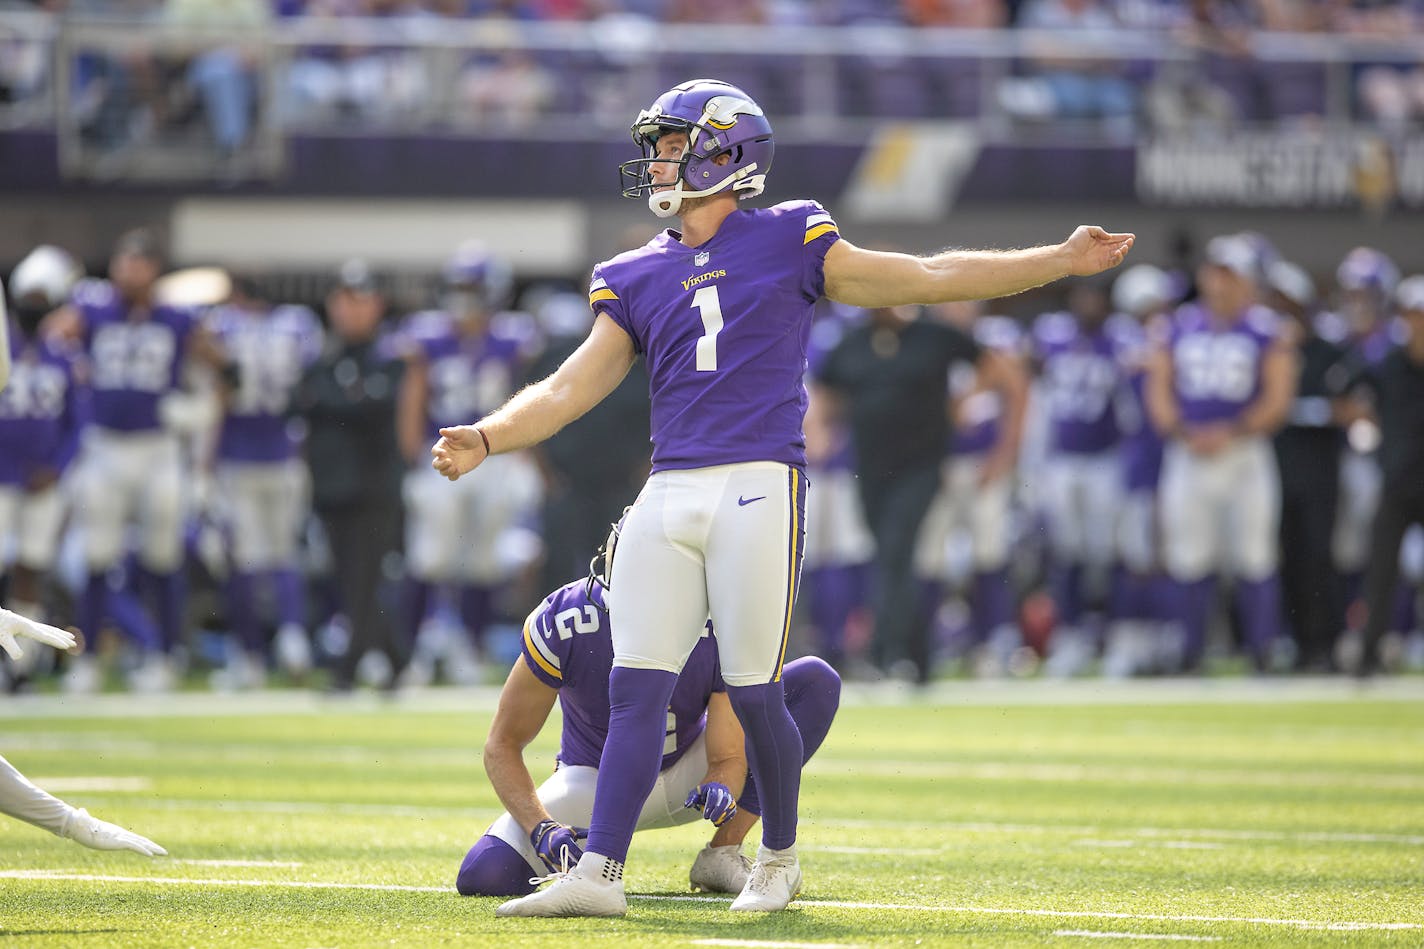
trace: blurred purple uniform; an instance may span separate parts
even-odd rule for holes
[[[1170,442],[1165,451],[1160,491],[1165,567],[1178,588],[1175,613],[1185,630],[1185,663],[1190,668],[1198,664],[1205,641],[1212,577],[1217,571],[1228,570],[1235,578],[1243,623],[1255,661],[1262,666],[1281,623],[1278,584],[1276,578],[1280,492],[1278,466],[1269,439],[1263,436],[1237,437],[1223,452],[1207,457],[1195,455],[1181,442]],[[1279,317],[1265,306],[1253,305],[1233,320],[1219,319],[1194,302],[1179,307],[1171,321],[1166,343],[1172,367],[1174,397],[1185,427],[1238,421],[1261,394],[1265,356],[1279,342]]]
[[[220,461],[238,463],[265,463],[285,461],[296,457],[298,446],[287,419],[291,393],[306,367],[312,364],[320,354],[323,341],[321,325],[314,313],[304,306],[284,305],[267,310],[249,310],[225,305],[213,311],[207,319],[211,331],[237,369],[239,382],[223,421],[217,451]]]

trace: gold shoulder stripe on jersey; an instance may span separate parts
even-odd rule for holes
[[[810,228],[806,232],[803,244],[807,244],[821,236],[829,232],[834,232],[839,233],[836,224],[827,222]]]
[[[539,647],[534,641],[530,624],[526,621],[523,632],[528,655],[532,657],[538,666],[551,676],[561,680],[562,676],[560,669],[552,664],[542,655]]]
[[[607,287],[605,287],[592,291],[589,296],[590,305],[605,300],[615,300],[619,299],[615,292]]]

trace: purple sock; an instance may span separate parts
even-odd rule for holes
[[[832,667],[821,659],[807,656],[784,665],[783,674],[786,707],[798,730],[802,743],[802,767],[808,761],[823,742],[838,708],[841,690],[841,679]],[[761,815],[761,808],[754,778],[749,775],[738,802],[739,806],[753,814]]]
[[[82,594],[79,598],[76,610],[76,621],[88,641],[87,649],[92,652],[97,646],[98,636],[103,620],[108,611],[109,589],[106,572],[89,572]]]
[[[851,613],[863,600],[862,569],[854,564],[813,568],[806,571],[803,588],[811,619],[818,633],[821,654],[825,656],[833,663],[841,662],[845,653],[845,634]]]
[[[296,568],[280,568],[270,572],[276,604],[277,620],[280,625],[306,626],[306,609],[303,586],[303,578]]]
[[[459,609],[462,622],[476,647],[480,647],[484,639],[485,631],[491,620],[493,601],[493,591],[488,587],[469,585],[460,587],[459,602]]]
[[[168,573],[157,573],[141,567],[138,571],[139,582],[153,605],[164,652],[169,653],[185,639],[186,582],[181,570]]]
[[[746,735],[749,762],[763,808],[763,845],[770,849],[781,850],[792,846],[796,839],[799,787],[803,757],[803,742],[796,724],[787,710],[782,681],[750,686],[728,686],[727,693]]]
[[[145,652],[162,651],[163,645],[161,633],[141,601],[127,590],[117,590],[110,588],[107,593],[105,614],[133,641]]]
[[[1416,612],[1416,588],[1406,581],[1402,581],[1397,589],[1392,614],[1392,628],[1402,634],[1412,633],[1416,628],[1417,619]]]
[[[1237,602],[1252,660],[1258,669],[1265,669],[1269,661],[1271,644],[1280,633],[1282,625],[1280,588],[1277,575],[1273,574],[1260,581],[1238,580],[1236,591]]]
[[[1180,623],[1183,633],[1183,647],[1182,664],[1184,669],[1190,671],[1199,667],[1205,647],[1207,630],[1207,624],[1215,582],[1214,578],[1209,577],[1190,582],[1174,582],[1173,587],[1171,618]]]
[[[456,888],[461,896],[521,896],[533,892],[535,888],[529,881],[535,874],[522,855],[505,841],[491,835],[485,835],[466,854],[457,875]]]
[[[599,766],[587,852],[593,852],[619,862],[625,861],[639,814],[656,782],[661,764],[667,708],[677,679],[675,674],[661,670],[637,669],[614,666],[609,679],[610,716],[607,737]]]
[[[265,645],[262,640],[261,630],[255,608],[255,575],[244,571],[232,571],[226,585],[228,617],[234,633],[244,649],[250,652],[262,652]]]
[[[976,572],[971,610],[976,642],[985,642],[993,631],[1012,622],[1012,593],[1007,568]]]
[[[403,604],[406,634],[410,641],[414,642],[428,614],[432,591],[431,585],[412,576],[408,576],[405,582]]]
[[[1083,567],[1079,564],[1056,564],[1052,569],[1052,577],[1051,588],[1058,614],[1059,626],[1077,626],[1081,618],[1082,606]]]

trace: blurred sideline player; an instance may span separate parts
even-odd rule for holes
[[[262,298],[249,277],[235,277],[230,300],[207,315],[207,325],[234,367],[223,394],[224,411],[216,448],[217,504],[230,548],[226,600],[228,621],[238,641],[240,651],[229,664],[221,683],[234,688],[259,687],[266,681],[267,648],[258,596],[265,584],[274,605],[277,630],[273,652],[288,673],[300,676],[312,667],[311,645],[304,626],[306,618],[303,582],[298,565],[298,542],[308,514],[308,476],[288,421],[291,396],[304,371],[322,354],[323,336],[319,318],[304,305],[274,305]]]
[[[972,646],[981,648],[976,669],[980,674],[993,675],[1005,672],[1023,640],[1014,620],[1014,597],[1008,572],[1011,537],[1010,516],[1027,403],[1028,384],[1022,358],[1023,333],[1014,319],[986,314],[980,300],[938,304],[927,309],[930,316],[970,334],[982,347],[1000,356],[995,365],[1001,370],[987,379],[975,364],[958,363],[950,369],[950,391],[954,421],[941,470],[941,486],[921,525],[915,560],[917,574],[934,587],[933,601],[938,602],[938,585],[952,578],[953,550],[958,532],[966,532],[970,547],[972,579],[970,596]]]
[[[12,315],[5,327],[8,338],[2,345],[11,362],[9,383],[0,392],[0,558],[14,551],[14,564],[0,559],[0,576],[9,568],[8,603],[16,612],[36,620],[44,620],[41,583],[54,566],[65,515],[62,481],[78,449],[79,437],[88,412],[87,388],[71,347],[39,335],[41,320],[68,300],[72,286],[83,270],[70,254],[52,245],[40,245],[17,265],[11,277]],[[25,675],[28,667],[16,667],[17,674]]]
[[[1170,598],[1162,568],[1158,493],[1164,442],[1149,417],[1144,395],[1152,340],[1162,335],[1176,296],[1171,276],[1149,263],[1125,269],[1112,286],[1112,300],[1115,311],[1133,320],[1123,324],[1123,344],[1119,352],[1124,380],[1117,397],[1121,476],[1125,493],[1118,502],[1116,552],[1122,568],[1113,587],[1110,623],[1102,665],[1104,674],[1117,677],[1170,670],[1175,663],[1164,604]]]
[[[870,568],[875,546],[856,489],[856,460],[849,429],[844,420],[829,413],[813,413],[805,421],[807,479],[817,487],[807,495],[801,602],[806,603],[808,615],[817,637],[819,654],[836,668],[845,671],[850,653],[859,651],[866,644],[854,640],[868,622],[866,610]],[[863,311],[824,301],[811,327],[807,349],[808,372],[813,376],[855,321],[869,318]]]
[[[1106,288],[1097,282],[1077,281],[1069,288],[1067,310],[1040,315],[1033,328],[1033,350],[1042,372],[1037,390],[1049,426],[1041,499],[1048,528],[1050,556],[1050,587],[1059,617],[1044,670],[1054,675],[1072,675],[1082,670],[1097,654],[1102,630],[1088,625],[1087,611],[1090,605],[1106,606],[1116,557],[1116,523],[1123,491],[1116,400],[1123,384],[1121,354],[1136,328],[1132,321],[1112,317]]]
[[[0,755],[0,811],[93,849],[108,850],[128,849],[149,856],[166,854],[166,850],[146,838],[113,824],[94,818],[83,809],[73,807],[37,787]],[[32,620],[0,607],[0,647],[12,662],[22,660],[25,652],[16,640],[24,638],[60,649],[74,649],[78,644],[73,634]],[[3,303],[4,286],[0,286],[0,398],[5,394],[15,367],[11,354],[10,324]]]
[[[186,596],[183,571],[184,470],[180,442],[165,408],[182,395],[181,381],[186,362],[192,357],[217,368],[226,360],[189,309],[160,303],[153,293],[164,259],[154,233],[140,229],[120,235],[111,257],[108,280],[83,280],[75,287],[71,307],[54,323],[56,331],[79,340],[88,356],[92,373],[93,421],[85,433],[77,475],[75,519],[83,537],[88,576],[77,610],[79,626],[92,640],[107,612],[109,574],[124,558],[128,522],[136,519],[138,538],[137,588],[145,593],[157,618],[158,641],[138,641],[143,660],[130,682],[140,690],[165,690],[173,685],[175,652],[184,640]],[[89,657],[73,665],[67,686],[82,691],[97,687],[97,669]]]
[[[1391,258],[1373,247],[1354,247],[1342,260],[1335,273],[1338,289],[1337,314],[1343,337],[1337,341],[1347,349],[1357,372],[1365,372],[1380,364],[1396,344],[1402,341],[1401,328],[1393,319],[1393,296],[1399,281],[1399,269]],[[1342,607],[1348,610],[1361,600],[1363,579],[1369,556],[1373,522],[1382,489],[1382,476],[1377,455],[1379,434],[1372,420],[1360,420],[1348,430],[1347,446],[1340,468],[1340,502],[1333,541],[1335,564],[1343,580]],[[1345,626],[1358,628],[1358,616],[1345,616]]]
[[[513,288],[509,265],[476,241],[460,245],[443,269],[442,309],[412,314],[403,327],[411,355],[398,403],[398,435],[403,456],[411,468],[405,479],[407,575],[405,632],[422,658],[428,653],[418,636],[437,589],[448,588],[455,594],[468,641],[445,643],[449,673],[458,681],[472,681],[477,677],[470,645],[481,651],[485,631],[494,616],[496,597],[515,572],[519,558],[504,542],[512,527],[533,517],[542,496],[537,471],[523,453],[504,456],[491,461],[490,476],[449,485],[422,460],[441,428],[488,414],[510,397],[521,374],[521,340],[505,310]]]
[[[1166,336],[1150,356],[1147,396],[1153,422],[1167,439],[1160,490],[1165,568],[1173,583],[1172,612],[1184,633],[1181,667],[1190,672],[1200,669],[1216,578],[1224,571],[1234,577],[1236,598],[1251,660],[1259,671],[1269,667],[1272,645],[1281,627],[1281,603],[1277,576],[1280,481],[1270,437],[1286,419],[1295,392],[1295,356],[1276,314],[1259,302],[1268,264],[1263,248],[1245,234],[1212,238],[1196,275],[1200,299],[1177,308]]]
[[[570,583],[551,593],[525,622],[521,656],[508,675],[484,750],[485,769],[506,810],[467,854],[456,880],[461,895],[523,895],[535,890],[530,876],[565,870],[583,856],[571,828],[586,827],[591,819],[600,759],[608,738],[609,682],[614,657],[607,601],[613,595],[605,584],[617,529],[610,537],[602,575]],[[657,782],[638,815],[637,831],[675,826],[706,816],[718,829],[691,866],[689,878],[695,889],[738,894],[746,882],[751,862],[742,854],[742,843],[761,813],[754,784],[748,777],[744,735],[726,695],[710,622],[684,665],[668,706],[662,761]],[[812,656],[787,663],[784,673],[788,707],[802,737],[804,759],[809,759],[827,734],[839,703],[841,679],[827,663]],[[563,729],[556,771],[536,790],[522,751],[539,734],[557,698],[562,711]]]

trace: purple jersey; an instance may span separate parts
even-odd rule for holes
[[[563,723],[559,760],[564,764],[598,767],[608,735],[610,711],[608,691],[613,659],[610,622],[601,585],[592,584],[591,599],[587,581],[581,580],[566,584],[546,597],[525,622],[521,646],[524,663],[539,680],[558,691]],[[707,704],[712,693],[726,691],[721,676],[716,642],[710,635],[710,623],[683,666],[668,706],[661,769],[666,769],[679,760],[704,729]]]
[[[1042,366],[1042,378],[1048,411],[1050,450],[1070,454],[1092,454],[1114,448],[1119,438],[1115,401],[1122,382],[1122,375],[1118,359],[1122,330],[1110,320],[1095,329],[1085,329],[1075,317],[1065,312],[1043,314],[1036,322],[1033,331],[1033,346]]]
[[[1125,486],[1129,492],[1155,490],[1160,477],[1164,445],[1161,436],[1151,422],[1146,405],[1145,393],[1151,333],[1126,315],[1118,317],[1124,327],[1119,355],[1126,383],[1118,403],[1119,426],[1122,433],[1121,446]],[[1153,332],[1166,332],[1165,327],[1156,327]]]
[[[133,319],[131,310],[108,281],[84,280],[76,286],[72,300],[83,316],[83,341],[91,362],[94,423],[106,428],[129,432],[154,430],[161,427],[158,412],[159,398],[179,387],[180,372],[188,338],[194,327],[194,317],[186,310],[164,305],[154,305],[143,318]]]
[[[209,327],[238,371],[238,383],[224,417],[218,448],[218,457],[229,462],[276,462],[295,457],[296,445],[286,415],[292,391],[305,369],[321,354],[322,332],[319,320],[309,308],[286,304],[271,309],[245,309],[228,305],[214,310],[208,318]]]
[[[768,209],[738,210],[729,215],[712,238],[695,249],[682,244],[678,232],[667,230],[642,247],[595,266],[590,287],[590,304],[618,324],[648,361],[652,413],[653,470],[682,469],[761,460],[805,467],[803,423],[807,400],[804,382],[808,334],[815,305],[824,290],[824,255],[839,236],[834,220],[814,201],[792,201]]]
[[[77,377],[75,360],[59,345],[48,340],[32,344],[24,342],[14,322],[10,324],[11,376],[6,386],[0,390],[0,485],[24,486],[35,472],[46,469],[63,470],[73,458],[77,448],[79,432],[87,413],[87,401],[84,388]]]
[[[1168,339],[1173,370],[1174,392],[1183,420],[1196,424],[1235,421],[1260,393],[1264,356],[1279,337],[1278,315],[1263,305],[1253,305],[1232,321],[1220,320],[1195,302],[1180,306],[1172,318]]]
[[[510,331],[523,323],[496,315],[486,333],[462,334],[456,320],[445,312],[427,311],[411,315],[403,331],[409,346],[427,365],[428,394],[426,412],[427,433],[434,440],[440,428],[471,423],[497,409],[512,393],[520,372],[525,339]]]
[[[958,362],[950,371],[950,392],[956,404],[955,430],[951,438],[950,454],[957,456],[979,455],[989,450],[999,439],[1002,399],[999,392],[977,388],[977,371],[973,365]],[[1022,351],[1024,335],[1018,323],[1010,317],[988,315],[977,318],[973,325],[973,337],[985,348],[1016,355]]]

